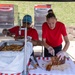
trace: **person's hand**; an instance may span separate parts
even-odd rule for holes
[[[55,56],[55,52],[53,48],[50,46],[47,48],[49,53],[54,56]]]
[[[2,33],[5,35],[7,35],[7,31],[9,31],[7,29],[3,29]]]
[[[66,52],[64,51],[59,51],[56,55],[59,59],[60,60],[64,60],[65,55],[66,57]]]
[[[32,37],[31,36],[27,36],[27,41],[31,41],[32,39]]]
[[[11,34],[9,30],[5,29],[3,29],[2,33],[5,35],[10,36]]]

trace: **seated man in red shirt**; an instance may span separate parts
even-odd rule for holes
[[[33,46],[34,45],[38,45],[40,41],[38,43],[38,39],[39,40],[37,31],[33,28],[31,27],[32,21],[32,17],[29,15],[25,15],[23,18],[22,23],[23,23],[21,27],[19,26],[15,26],[9,29],[3,29],[2,33],[5,34],[7,34],[9,36],[15,35],[15,37],[13,38],[17,39],[24,38],[25,34],[25,29],[27,26],[27,37],[31,39],[32,39]]]
[[[57,21],[56,16],[52,13],[48,13],[46,17],[46,22],[43,23],[42,28],[42,33],[43,43],[45,48],[44,55],[45,57],[56,56],[61,58],[59,59],[63,59],[64,55],[66,52],[69,46],[69,40],[67,34],[65,25],[61,22]],[[62,43],[64,38],[65,44],[63,48],[62,50]],[[62,37],[63,35],[63,39]]]

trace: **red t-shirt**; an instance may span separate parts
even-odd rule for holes
[[[29,28],[27,31],[27,36],[31,36],[33,40],[38,40],[38,34],[36,30],[32,28]],[[19,36],[19,32],[20,28],[19,26],[15,26],[15,27],[9,29],[10,32],[16,35],[15,36],[15,37]],[[24,36],[25,35],[25,31],[23,30],[21,30],[21,36]]]
[[[45,39],[46,39],[46,43],[51,46],[53,47],[57,47],[57,46],[61,45],[62,41],[63,41],[62,36],[62,35],[65,36],[67,35],[66,29],[64,24],[60,22],[57,21],[55,28],[53,30],[49,28],[48,24],[46,23],[48,22],[43,23],[42,28],[42,38]]]

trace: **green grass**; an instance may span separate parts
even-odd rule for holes
[[[40,4],[51,4],[52,6],[52,8],[54,11],[58,20],[62,22],[68,26],[74,26],[75,24],[75,2],[50,2],[52,1],[48,2],[49,1],[45,2],[41,1],[42,2],[34,1],[0,1],[0,4],[13,4],[18,6],[18,12],[21,14],[19,15],[21,20],[22,18],[25,14],[30,14],[31,15],[33,19],[33,24],[34,22],[34,6]]]

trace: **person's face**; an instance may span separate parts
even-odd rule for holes
[[[47,18],[47,23],[50,29],[54,29],[55,28],[57,19],[53,17],[52,17],[48,19]]]
[[[31,24],[29,23],[23,22],[23,27],[25,27],[29,28]]]

